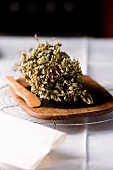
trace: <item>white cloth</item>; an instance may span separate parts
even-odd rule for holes
[[[85,170],[86,165],[87,161],[87,126],[68,126],[68,124],[65,128],[65,126],[60,127],[62,126],[56,127],[61,130],[61,131],[65,129],[66,133],[67,133],[67,137],[65,142],[60,146],[56,149],[51,151],[49,155],[53,164],[54,169],[48,169],[51,170],[64,170],[62,169],[69,170]],[[56,150],[57,156],[55,153]],[[63,163],[63,167],[62,165]]]
[[[107,121],[103,123],[92,125],[91,124],[88,128],[88,159],[88,163],[87,165],[88,169],[93,170],[109,170],[113,170],[113,140],[112,142],[113,136],[113,131],[112,133],[113,125],[113,120],[109,121]]]
[[[72,126],[68,125],[64,126],[58,125],[56,127],[57,130],[66,132],[67,136],[65,142],[64,142],[57,148],[53,148],[55,149],[50,151],[48,155],[48,159],[50,158],[52,165],[47,161],[50,167],[49,170],[79,170],[77,169],[83,170],[85,169],[87,161],[87,126]],[[20,75],[20,73],[16,72],[13,71],[12,68],[16,62],[20,61],[20,51],[24,51],[28,52],[31,47],[36,47],[36,43],[37,43],[34,38],[35,37],[24,37],[0,36],[0,48],[1,56],[0,63],[1,61],[0,68],[0,86],[4,85],[4,81],[3,80],[4,76],[11,75],[15,77],[21,76]],[[69,37],[56,37],[55,40],[61,42],[62,44],[62,50],[66,52],[72,58],[78,59],[80,62],[81,70],[82,68],[84,74],[87,74],[88,54],[89,45],[89,41],[86,37],[81,38]],[[51,37],[39,37],[39,42],[51,41]],[[0,165],[1,170],[13,170],[10,166],[6,166],[3,164],[4,165]],[[26,113],[25,118],[29,119],[28,118],[28,115]],[[41,168],[43,164],[44,165],[44,162],[41,162]],[[36,120],[37,119],[33,118],[32,119],[36,121]],[[14,168],[14,170],[17,170],[17,168]],[[22,116],[20,113],[20,117]],[[45,167],[47,167],[46,163]]]
[[[44,126],[30,122],[29,121],[14,117],[6,114],[2,112],[0,112],[0,162],[3,163],[14,166],[15,167],[25,169],[34,169],[39,166],[44,159],[51,150],[57,147],[62,143],[63,143],[66,138],[66,133],[57,130]]]

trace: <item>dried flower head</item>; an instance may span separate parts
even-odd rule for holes
[[[31,87],[31,91],[38,96],[41,100],[44,99],[50,100],[52,99],[56,101],[76,101],[81,98],[83,101],[89,104],[92,104],[93,100],[89,93],[87,93],[87,91],[82,88],[82,80],[81,78],[82,72],[79,61],[74,59],[72,60],[69,55],[65,52],[64,53],[61,49],[62,44],[58,42],[54,42],[53,38],[51,43],[48,42],[44,43],[39,43],[39,41],[37,41],[38,43],[36,49],[33,49],[29,55],[28,55],[24,52],[21,53],[21,58],[22,58],[21,62],[21,66],[22,72],[24,76],[29,83]],[[37,36],[35,35],[37,39],[38,40]]]

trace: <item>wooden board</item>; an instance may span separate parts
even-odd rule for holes
[[[43,106],[43,105],[38,108],[30,108],[23,99],[16,95],[14,91],[10,86],[9,89],[9,90],[12,96],[17,103],[25,112],[34,117],[45,120],[59,120],[68,119],[80,116],[86,117],[87,116],[96,116],[109,113],[109,112],[113,111],[113,97],[107,90],[92,79],[86,76],[83,76],[83,80],[84,84],[83,85],[86,90],[91,94],[94,100],[95,105],[92,106],[88,105],[87,107],[77,108],[69,108],[67,109],[63,108],[59,108],[47,107]]]

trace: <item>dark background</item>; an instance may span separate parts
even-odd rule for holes
[[[113,35],[113,29],[112,25],[113,21],[112,13],[113,9],[113,0],[36,0],[38,1],[32,0],[13,0],[7,1],[3,0],[5,1],[0,2],[0,34],[21,35],[32,35],[37,34],[40,36],[51,36],[49,35],[56,36],[80,36],[103,37],[112,37]],[[111,9],[111,14],[110,12]]]

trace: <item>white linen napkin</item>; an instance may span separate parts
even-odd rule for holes
[[[62,143],[63,143],[66,138],[66,133],[41,125],[37,124],[15,117],[8,115],[1,111],[0,114],[0,162],[3,163],[19,168],[26,169],[34,169],[39,166],[41,166],[41,163],[47,155],[52,149],[57,147]]]

